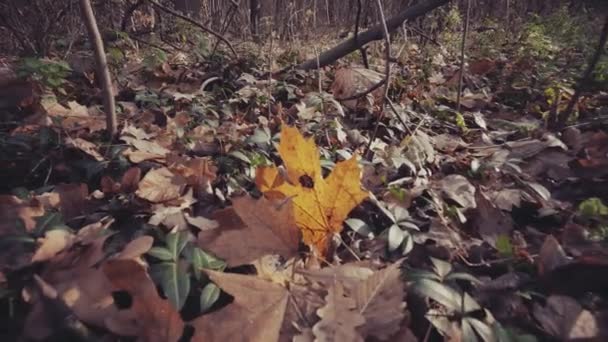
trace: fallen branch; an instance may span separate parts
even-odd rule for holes
[[[154,0],[146,0],[155,7],[160,10],[170,14],[190,23],[195,26],[208,33],[216,37],[220,41],[226,44],[231,51],[236,58],[237,56],[236,51],[230,42],[224,37],[219,33],[207,27],[195,20],[178,12],[163,5]]]
[[[319,57],[319,67],[323,67],[330,64],[343,57],[357,50],[371,41],[383,39],[383,25],[380,24],[358,35],[356,39],[353,37],[322,53]],[[400,27],[405,20],[410,20],[423,15],[432,10],[451,1],[449,0],[427,0],[427,1],[410,7],[389,19],[385,23],[388,31],[391,32]],[[295,68],[305,70],[311,70],[317,68],[317,58],[312,58],[296,66]],[[288,70],[289,68],[283,69]]]

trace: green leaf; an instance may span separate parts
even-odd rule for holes
[[[470,274],[462,272],[455,272],[448,274],[445,278],[445,280],[463,280],[471,282],[473,284],[479,284],[482,282],[479,280],[474,276]]]
[[[513,247],[511,243],[510,238],[506,235],[502,234],[497,237],[496,244],[496,248],[499,254],[504,257],[512,257],[513,255]]]
[[[190,290],[190,280],[188,275],[184,269],[174,262],[166,262],[158,264],[152,266],[154,272],[160,280],[160,284],[167,298],[178,311],[182,308],[186,300]]]
[[[393,224],[389,229],[388,236],[388,248],[391,252],[396,250],[401,244],[404,240],[406,236],[406,234],[397,224]]]
[[[197,247],[192,249],[190,260],[194,269],[195,275],[199,280],[200,274],[200,270],[202,269],[219,270],[223,270],[227,264],[225,262],[205,252]],[[199,275],[196,275],[198,271]]]
[[[149,255],[161,260],[166,261],[173,261],[173,253],[166,248],[162,247],[153,247],[146,253]]]
[[[362,220],[354,218],[350,218],[345,221],[345,224],[354,231],[360,235],[366,237],[370,239],[374,237],[374,235],[370,226]]]
[[[178,231],[180,232],[171,233],[167,235],[166,239],[166,243],[168,250],[172,253],[174,261],[177,261],[183,249],[188,242],[189,236],[189,231]]]
[[[478,339],[473,328],[470,323],[468,319],[463,319],[461,322],[461,328],[462,332],[461,341],[464,342],[476,342],[479,340]]]
[[[61,213],[57,212],[46,212],[43,216],[36,218],[36,226],[34,229],[34,236],[41,236],[47,231],[52,229],[56,226],[63,226],[63,219]]]
[[[486,323],[474,318],[470,317],[463,318],[463,323],[466,322],[476,331],[483,341],[488,342],[492,342],[496,341],[496,337],[494,333],[492,328]]]
[[[436,274],[442,279],[444,279],[452,270],[452,265],[449,263],[439,259],[434,258],[430,257],[432,264],[433,262],[433,267]]]
[[[602,216],[608,216],[608,207],[604,204],[600,198],[594,197],[595,198],[590,198],[580,203],[578,209],[580,215],[589,218],[597,217]]]
[[[214,283],[208,283],[203,289],[200,298],[200,308],[202,314],[208,311],[218,299],[220,295],[220,290]]]
[[[412,285],[412,290],[423,296],[430,298],[449,309],[455,311],[459,311],[461,305],[460,301],[462,296],[457,292],[449,287],[441,283],[426,279],[423,279],[416,282]]]

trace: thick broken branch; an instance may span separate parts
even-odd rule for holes
[[[322,53],[319,57],[319,66],[322,67],[326,66],[358,49],[371,41],[383,39],[384,35],[383,30],[383,25],[380,24],[358,35],[356,39],[353,37],[341,43],[333,48]],[[412,6],[386,21],[386,26],[389,32],[396,30],[406,20],[410,20],[422,15],[451,1],[449,0],[428,0],[422,3]],[[312,58],[296,66],[297,69],[309,70],[317,68],[317,58]]]
[[[234,48],[230,42],[224,37],[219,33],[207,27],[195,20],[176,11],[165,6],[154,0],[146,0],[151,4],[158,9],[181,19],[188,22],[206,32],[214,36],[224,43],[231,51],[236,58],[237,54]]]

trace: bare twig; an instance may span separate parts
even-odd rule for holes
[[[555,125],[555,128],[563,128],[571,114],[586,84],[590,82],[592,78],[593,71],[598,63],[608,39],[608,15],[606,15],[603,28],[600,37],[598,46],[587,67],[575,90],[575,92],[570,100],[567,107],[563,112],[559,114],[559,117]]]
[[[223,23],[222,28],[220,32],[223,36],[232,22],[237,11],[239,6],[240,0],[232,0],[231,2],[231,6],[226,16],[225,22]],[[219,38],[215,43],[211,53],[209,59],[212,59],[215,55],[218,46],[220,42]]]
[[[206,32],[214,36],[227,45],[227,46],[231,51],[235,57],[238,56],[234,48],[230,42],[224,37],[219,33],[205,26],[199,22],[174,10],[167,7],[154,0],[146,0],[155,7],[160,10],[170,14],[183,20],[188,22]]]
[[[90,0],[80,0],[80,4],[83,17],[92,44],[93,44],[95,55],[95,60],[97,68],[97,74],[100,79],[100,85],[102,92],[104,106],[104,110],[106,114],[106,119],[107,131],[111,140],[115,137],[117,130],[117,121],[115,109],[115,103],[112,88],[111,78],[107,63],[106,56],[104,49],[102,40],[93,11]]]
[[[358,42],[359,29],[361,13],[362,11],[361,0],[357,0],[357,10],[355,24],[354,34],[355,44],[359,45]],[[363,46],[362,45],[359,49],[362,59],[364,65],[366,69],[369,69],[369,64],[367,56],[367,52]]]
[[[461,52],[460,71],[458,87],[457,96],[456,111],[460,112],[461,101],[463,80],[464,80],[465,55],[466,42],[467,40],[469,26],[470,12],[471,5],[469,0],[467,0],[466,16],[465,17],[464,27],[461,48]]]
[[[384,91],[384,95],[380,103],[380,114],[376,122],[372,136],[371,136],[365,151],[363,155],[368,157],[368,159],[371,159],[371,155],[369,152],[372,144],[376,137],[378,132],[379,126],[384,116],[385,111],[384,108],[384,104],[385,100],[388,96],[390,85],[391,61],[391,48],[390,35],[387,27],[382,5],[381,0],[376,0],[382,22],[385,41],[385,58],[386,62],[385,66]]]

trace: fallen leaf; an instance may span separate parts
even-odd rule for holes
[[[185,179],[181,176],[173,173],[168,169],[163,167],[149,171],[139,183],[136,195],[143,199],[147,200],[153,203],[161,203],[173,200],[180,197],[185,187],[186,183]]]
[[[137,334],[143,341],[152,342],[178,341],[183,334],[184,324],[178,312],[170,305],[168,301],[160,298],[154,284],[147,274],[143,266],[133,260],[110,260],[103,267],[103,271],[115,290],[120,290],[128,292],[132,298],[132,305],[129,310],[133,310]]]
[[[138,167],[131,167],[122,175],[120,186],[122,191],[126,193],[130,193],[136,191],[139,183],[141,179],[141,169]]]
[[[96,145],[84,139],[80,138],[66,138],[66,146],[74,148],[80,150],[91,157],[97,161],[103,161],[104,157],[98,152]]]
[[[346,296],[343,285],[336,281],[333,286],[329,288],[327,296],[325,297],[326,305],[317,310],[317,315],[322,319],[313,326],[313,333],[317,341],[333,342],[344,341],[365,341],[357,329],[365,323],[365,318],[358,310],[356,301],[351,297]]]
[[[475,187],[462,175],[453,174],[445,177],[439,182],[439,187],[445,196],[452,200],[465,209],[474,208],[476,207],[475,194]]]
[[[74,235],[70,232],[66,230],[60,229],[54,229],[46,232],[44,238],[40,239],[41,243],[39,247],[36,251],[32,258],[31,262],[38,262],[48,260],[52,258],[57,254],[62,251],[66,248],[70,246],[75,239]]]
[[[281,142],[278,149],[287,171],[287,175],[283,176],[276,167],[259,168],[256,174],[256,183],[261,190],[271,198],[292,198],[295,220],[302,233],[304,243],[322,255],[326,252],[329,242],[329,237],[341,231],[343,227],[343,222],[352,209],[367,197],[367,193],[361,190],[360,181],[360,170],[355,156],[348,160],[337,163],[333,171],[326,179],[322,178],[319,155],[313,140],[304,138],[296,128],[284,125],[282,129]]]
[[[352,291],[352,296],[355,300],[357,308],[365,320],[365,324],[358,327],[357,330],[363,337],[368,338],[372,337],[382,341],[389,340],[393,335],[399,331],[406,316],[406,303],[404,302],[405,290],[405,286],[404,282],[401,278],[401,273],[400,268],[401,262],[396,262],[386,268],[376,272],[367,279],[356,284]]]
[[[581,339],[586,340],[602,340],[600,336],[600,328],[596,319],[590,311],[583,309],[577,301],[569,297],[553,295],[548,298],[545,307],[535,303],[533,310],[533,315],[545,331],[559,340],[568,341]]]
[[[251,276],[210,271],[205,271],[211,280],[224,291],[234,297],[234,301],[226,307],[196,319],[190,323],[195,329],[193,342],[216,341],[248,341],[255,342],[278,341],[280,331],[284,318],[288,301],[288,291],[280,285]]]
[[[514,226],[511,217],[507,215],[498,208],[482,193],[481,189],[478,189],[475,194],[475,201],[477,205],[477,209],[473,218],[473,225],[483,240],[495,248],[497,240],[500,236],[510,236]]]
[[[297,229],[293,214],[292,205],[289,201],[283,203],[263,198],[256,200],[248,196],[233,199],[233,208],[228,209],[217,212],[213,217],[219,224],[219,228],[200,232],[198,236],[199,245],[203,249],[211,252],[226,261],[230,267],[249,263],[265,255],[272,254],[278,254],[287,259],[291,258],[297,254],[300,233]]]
[[[570,257],[569,259],[558,241],[554,236],[548,235],[542,245],[539,254],[537,261],[536,261],[539,274],[544,275],[559,267],[570,263]]]
[[[9,195],[0,195],[0,217],[3,217],[0,221],[0,236],[10,234],[14,234],[18,233],[17,227],[21,221],[26,231],[31,232],[36,226],[36,218],[45,214],[45,211],[41,202],[35,199],[27,201],[22,200],[15,196]]]
[[[55,187],[52,192],[43,194],[35,197],[43,204],[44,208],[50,208],[59,209],[65,221],[69,221],[73,218],[84,215],[88,204],[87,198],[89,193],[87,185],[82,183],[73,183],[71,184],[60,184]]]

